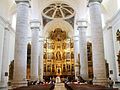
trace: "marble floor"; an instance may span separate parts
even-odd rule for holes
[[[56,83],[55,86],[54,90],[67,90],[64,85],[64,83]]]
[[[67,90],[64,85],[64,83],[56,83],[55,86],[54,90]],[[119,90],[120,90],[120,83],[118,83],[113,86],[119,88]],[[8,88],[0,88],[0,90],[8,90]]]

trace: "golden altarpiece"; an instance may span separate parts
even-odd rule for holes
[[[54,29],[56,30],[50,32],[49,36],[44,42],[44,57],[43,55],[44,63],[44,77],[54,77],[59,76],[65,78],[63,77],[73,76],[75,75],[74,66],[74,54],[73,45],[73,41],[72,39],[68,37],[66,32],[59,28]]]
[[[74,53],[74,45],[73,47],[74,43],[73,40],[69,37],[68,36],[66,32],[59,28],[54,29],[56,30],[50,32],[49,37],[44,40],[44,47],[43,58],[44,64],[43,62],[44,66],[43,64],[44,72],[44,79],[49,79],[53,77],[60,76],[61,78],[70,77],[74,78],[75,74]],[[87,54],[88,64],[88,68],[89,78],[92,79],[93,77],[93,73],[92,56],[92,45],[89,41],[87,44]],[[29,81],[30,77],[30,72],[31,56],[31,45],[29,42],[27,50],[27,75],[26,77]],[[9,72],[9,79],[12,80],[13,78],[14,61],[12,61],[10,65]],[[79,54],[78,56],[80,56]]]

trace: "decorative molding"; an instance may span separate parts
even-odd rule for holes
[[[107,27],[107,31],[108,30],[112,29],[112,26],[108,26],[110,27]]]
[[[22,2],[30,4],[29,5],[30,8],[31,6],[31,5],[30,1],[32,0],[15,0],[16,4],[21,3]]]
[[[118,22],[119,20],[120,14],[120,10],[118,10],[117,13],[114,14],[110,19],[106,21],[106,26],[110,25],[108,24],[114,22]]]
[[[102,3],[103,0],[88,0],[89,4],[91,2],[97,2]]]
[[[87,26],[88,22],[85,20],[80,20],[75,23],[78,25],[77,31],[78,30],[80,30],[82,28],[87,28]]]
[[[90,3],[97,3],[95,4],[100,3],[102,3],[103,0],[88,0],[88,4],[87,7],[91,6],[90,5]]]

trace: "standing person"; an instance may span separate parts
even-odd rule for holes
[[[114,81],[110,78],[109,77],[108,84],[110,88],[113,88]]]

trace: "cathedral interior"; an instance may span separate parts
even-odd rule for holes
[[[66,78],[69,78],[73,80],[78,80],[76,79],[81,78],[87,81],[92,81],[94,85],[99,85],[106,86],[108,82],[108,78],[110,78],[116,83],[120,83],[120,0],[0,0],[0,89],[10,86],[15,87],[26,86],[27,81],[36,81],[36,80],[44,82],[45,81],[49,81],[52,79],[60,78],[60,82],[64,83]]]

